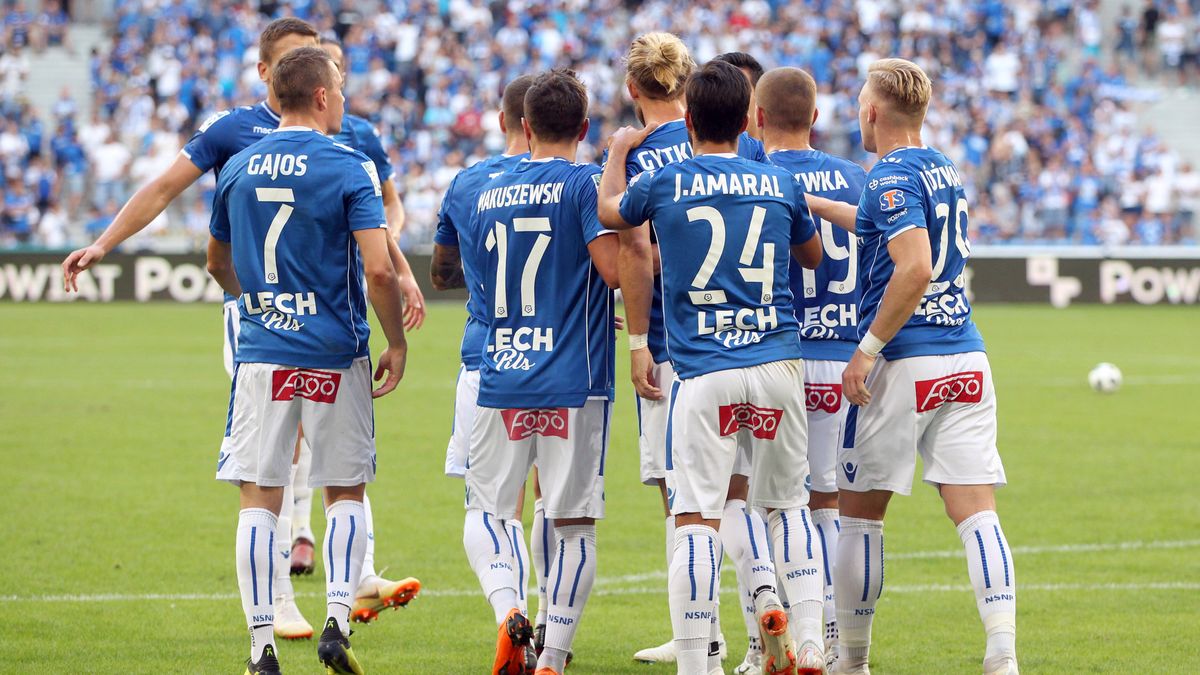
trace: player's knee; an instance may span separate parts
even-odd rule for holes
[[[554,519],[555,527],[565,527],[582,525],[587,526],[594,526],[596,522],[594,518],[561,518],[559,519]]]
[[[809,507],[811,511],[815,511],[823,509],[838,509],[839,505],[837,493],[818,492],[814,491],[810,492]]]
[[[943,500],[947,516],[954,522],[956,526],[968,518],[982,511],[995,510],[994,486],[988,485],[944,485],[939,485],[939,492]]]
[[[325,498],[325,503],[327,508],[338,501],[348,500],[361,502],[365,493],[365,484],[359,484],[354,486],[328,486],[324,488]]]

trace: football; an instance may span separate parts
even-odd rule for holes
[[[1088,379],[1090,385],[1093,390],[1100,393],[1109,394],[1116,392],[1121,387],[1122,381],[1122,374],[1119,368],[1113,364],[1105,362],[1098,364],[1089,372]]]

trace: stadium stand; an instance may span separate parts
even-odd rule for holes
[[[744,50],[757,55],[766,66],[791,65],[809,69],[821,87],[816,146],[867,163],[858,141],[855,99],[868,63],[895,54],[922,64],[936,82],[929,141],[947,152],[966,173],[976,243],[1195,244],[1200,178],[1193,156],[1148,128],[1139,113],[1151,102],[1200,85],[1200,2],[1147,0],[1112,13],[1095,0],[961,0],[957,2],[724,0],[690,2],[594,0],[437,0],[342,2],[335,0],[117,0],[105,18],[103,46],[86,54],[86,85],[65,88],[46,108],[32,105],[31,89],[62,86],[29,79],[31,52],[70,53],[73,21],[54,0],[33,11],[21,0],[3,2],[3,53],[0,57],[0,162],[4,166],[0,247],[62,248],[91,241],[133,189],[168,164],[195,127],[213,112],[264,97],[255,69],[255,38],[263,23],[286,12],[305,18],[344,43],[351,69],[347,84],[351,109],[376,123],[398,168],[398,179],[409,217],[402,245],[409,249],[429,246],[442,193],[457,170],[501,149],[503,140],[492,113],[504,82],[520,74],[563,64],[575,67],[591,91],[593,127],[580,158],[598,161],[604,140],[617,126],[634,120],[622,84],[621,57],[636,26],[678,32],[701,62],[725,51]],[[161,250],[195,250],[206,238],[212,179],[210,175],[130,245]]]

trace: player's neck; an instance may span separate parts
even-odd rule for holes
[[[810,144],[811,138],[810,131],[806,131],[790,133],[775,131],[763,134],[764,149],[767,153],[786,150],[808,151],[813,149]]]
[[[279,103],[272,89],[268,86],[267,93],[266,103],[272,112],[278,115],[281,108]]]
[[[571,141],[569,142],[543,143],[531,143],[529,151],[530,155],[530,160],[534,161],[555,158],[561,158],[571,162],[575,161],[576,153],[578,141]]]
[[[693,142],[693,152],[694,156],[704,155],[708,154],[737,153],[738,147],[738,141],[736,140],[726,143],[709,141]]]
[[[514,156],[529,153],[529,148],[528,143],[522,133],[508,135],[506,142],[506,147],[503,154],[510,156]]]
[[[653,124],[663,124],[673,121],[683,119],[686,112],[685,100],[681,97],[672,101],[666,101],[645,99],[641,103],[641,112],[646,125]]]
[[[286,113],[281,116],[279,124],[279,128],[305,127],[313,130],[318,133],[325,134],[324,127],[312,114],[298,113]]]
[[[924,145],[921,135],[921,129],[904,128],[886,129],[876,127],[876,152],[879,157],[883,157],[897,149],[907,147],[923,147]]]

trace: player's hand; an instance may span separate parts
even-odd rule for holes
[[[404,316],[404,330],[415,330],[421,327],[426,317],[425,301],[422,293],[414,278],[408,275],[401,275],[398,279],[405,305]]]
[[[871,395],[866,385],[866,380],[878,358],[869,355],[857,348],[842,375],[843,393],[849,402],[855,405],[864,406],[870,403]]]
[[[643,348],[631,351],[631,376],[636,392],[641,398],[649,400],[663,400],[662,391],[657,387],[652,374],[654,363],[653,358],[648,348]]]
[[[94,244],[74,251],[62,262],[64,290],[69,291],[78,291],[77,278],[79,274],[103,260],[107,252],[100,246]]]
[[[632,149],[640,146],[647,136],[655,130],[659,125],[656,123],[651,123],[640,129],[628,126],[618,129],[611,138],[609,146],[610,154],[614,154],[619,152],[626,154]]]
[[[613,322],[613,326],[615,331],[621,331],[625,329],[626,322],[624,317],[620,315],[614,315]]]
[[[385,378],[383,374],[387,374],[386,379],[379,387],[372,392],[372,398],[378,398],[384,396],[394,390],[404,375],[407,353],[407,342],[395,347],[389,347],[380,355],[378,365],[374,375],[375,382]]]

